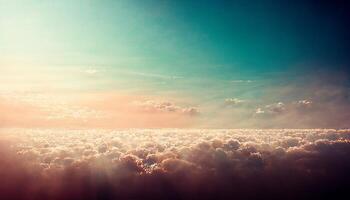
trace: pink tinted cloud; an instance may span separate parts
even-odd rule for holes
[[[0,99],[0,111],[5,114],[1,115],[2,127],[62,127],[66,128],[73,127],[119,128],[178,127],[188,127],[193,125],[196,120],[194,116],[200,112],[195,108],[191,107],[182,107],[170,102],[157,101],[158,97],[152,97],[156,100],[145,100],[147,97],[135,95],[126,95],[115,93],[104,93],[52,94],[48,93],[34,94],[29,93],[25,95],[18,95],[14,96],[8,95]]]
[[[112,131],[102,130],[51,130],[9,129],[3,130],[0,139],[0,195],[7,199],[162,199],[200,199],[336,199],[342,195],[347,195],[347,183],[349,176],[350,130],[299,129],[261,130],[233,130],[223,129],[219,130],[139,129]]]

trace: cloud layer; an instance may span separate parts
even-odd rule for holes
[[[8,129],[1,130],[0,145],[0,175],[2,179],[0,183],[0,195],[6,199],[292,199],[329,198],[336,199],[340,195],[346,195],[346,187],[349,176],[348,170],[350,166],[350,130],[297,129],[271,130],[222,130],[140,129],[132,129],[115,131],[101,130],[52,130]]]

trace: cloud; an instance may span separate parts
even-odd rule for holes
[[[133,71],[123,71],[123,72],[128,74],[140,76],[145,77],[151,78],[166,79],[175,80],[180,79],[184,79],[184,77],[182,76],[171,75],[167,75],[152,73],[135,72]]]
[[[234,83],[251,83],[255,81],[251,80],[232,80],[229,82]]]
[[[286,107],[284,103],[280,102],[272,104],[271,104],[264,106],[266,107],[261,108],[257,108],[256,112],[254,113],[259,114],[270,114],[268,115],[280,114],[286,111]]]
[[[336,199],[341,195],[347,195],[347,183],[349,179],[350,130],[312,129],[231,130],[227,129],[213,130],[152,129],[116,130],[74,130],[2,129],[0,140],[0,174],[2,178],[0,182],[0,195],[7,199],[193,199],[194,195],[198,199],[272,199],[276,198],[293,199]]]
[[[303,99],[305,100],[300,100],[292,102],[287,104],[280,102],[272,104],[266,105],[265,107],[261,108],[257,108],[255,114],[262,115],[262,114],[269,115],[283,114],[294,113],[297,111],[303,111],[304,113],[306,112],[313,107],[313,102],[310,100],[309,100]]]
[[[228,98],[226,99],[225,100],[225,105],[235,106],[238,105],[245,103],[245,100],[243,100],[236,98]]]
[[[145,101],[137,101],[133,102],[133,105],[137,106],[140,109],[145,112],[155,113],[159,112],[162,113],[177,113],[191,115],[195,115],[199,114],[199,110],[197,108],[193,107],[182,107],[178,106],[171,102],[165,101],[160,101],[149,100]]]
[[[0,127],[25,127],[34,128],[32,127],[45,128],[57,127],[66,128],[122,128],[142,128],[181,127],[191,127],[196,124],[197,117],[191,117],[200,115],[198,108],[190,106],[179,106],[171,102],[161,101],[144,101],[145,96],[129,95],[124,95],[114,92],[110,93],[98,92],[94,93],[90,92],[63,93],[37,92],[17,92],[19,93],[0,94],[0,111],[5,114],[0,116]]]
[[[270,84],[266,84],[262,89],[263,93],[260,98],[255,107],[259,111],[252,116],[255,116],[242,121],[252,127],[277,128],[313,128],[317,127],[330,128],[344,128],[349,127],[350,120],[349,110],[350,112],[349,96],[350,92],[348,87],[350,79],[348,74],[335,71],[330,72],[314,71],[306,72],[302,71],[292,76],[286,77],[287,74],[280,74]],[[272,112],[264,106],[279,101],[284,102],[284,112]],[[278,107],[275,103],[273,107]]]
[[[305,108],[311,108],[313,104],[314,103],[310,100],[309,100],[303,99],[305,100],[300,100],[293,103],[297,106],[297,107],[302,109]]]
[[[92,69],[88,69],[84,71],[86,72],[85,73],[89,75],[94,75],[100,72],[98,71],[100,70]]]
[[[196,115],[200,113],[198,109],[193,107],[188,107],[190,108],[183,108],[181,112],[185,114],[192,115]]]

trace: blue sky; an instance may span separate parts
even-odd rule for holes
[[[239,121],[257,120],[254,115],[256,109],[281,102],[285,104],[307,99],[324,103],[331,107],[331,103],[319,100],[317,89],[328,90],[332,89],[340,90],[340,96],[348,95],[349,37],[349,24],[348,3],[341,1],[335,3],[308,1],[289,3],[285,1],[198,1],[58,1],[8,1],[0,0],[0,63],[3,71],[7,71],[11,68],[19,70],[6,76],[22,76],[23,68],[30,69],[33,76],[41,75],[56,88],[78,91],[113,91],[148,96],[155,96],[170,100],[179,98],[186,104],[202,108],[203,121],[218,118],[228,125],[231,118]],[[239,99],[249,103],[239,108],[235,105],[229,112],[226,106],[225,99]],[[33,83],[29,77],[20,81],[7,81],[6,84],[27,86]],[[337,104],[348,105],[348,98],[339,100],[337,96]],[[86,77],[79,72],[86,72],[91,75]]]

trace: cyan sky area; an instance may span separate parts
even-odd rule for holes
[[[47,63],[72,65],[72,63],[94,65],[104,64],[121,68],[120,63],[129,63],[130,67],[140,68],[145,71],[180,74],[192,74],[216,76],[220,78],[227,78],[236,74],[242,75],[258,73],[282,71],[304,62],[321,63],[334,67],[347,63],[349,46],[347,31],[348,20],[347,7],[330,3],[306,1],[290,4],[280,1],[121,1],[1,1],[1,23],[4,32],[1,38],[1,52],[29,53],[33,55],[33,60]],[[9,40],[8,37],[16,37],[17,41]],[[25,43],[34,44],[30,47],[24,45]],[[41,52],[49,55],[39,56]],[[12,30],[16,35],[11,34]]]
[[[3,69],[13,66],[23,66],[31,69],[34,74],[52,73],[65,74],[64,79],[52,78],[66,90],[108,91],[112,90],[145,95],[156,95],[170,98],[179,97],[191,98],[195,105],[207,107],[216,107],[209,112],[216,113],[226,98],[236,98],[250,102],[247,106],[253,109],[278,102],[292,102],[305,99],[337,99],[344,105],[349,103],[349,80],[350,46],[349,31],[350,7],[348,1],[225,1],[221,0],[183,1],[158,0],[84,1],[20,1],[0,0],[0,64]],[[85,71],[95,76],[75,75]],[[339,91],[336,98],[330,90]]]

